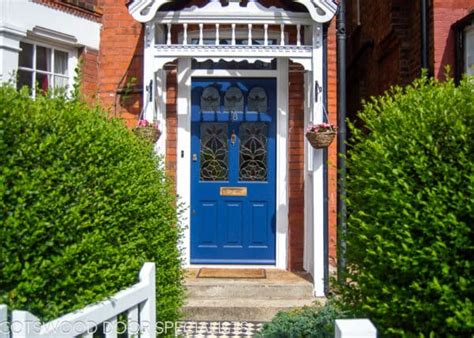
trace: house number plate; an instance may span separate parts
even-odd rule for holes
[[[247,196],[247,188],[245,187],[220,187],[220,196]]]

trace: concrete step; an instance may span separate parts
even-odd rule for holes
[[[313,295],[313,288],[311,282],[292,283],[270,284],[266,284],[259,282],[233,280],[231,281],[220,280],[216,281],[201,281],[197,283],[190,282],[186,282],[187,296],[188,299],[231,299],[235,298],[248,299],[286,299],[290,298],[294,300],[305,299],[311,299]]]
[[[183,308],[184,320],[203,321],[236,321],[265,322],[270,321],[277,312],[281,311],[288,311],[292,309],[313,304],[316,299],[252,299],[246,298],[200,299],[188,298],[187,302]]]

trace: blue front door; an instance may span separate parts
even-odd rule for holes
[[[276,124],[276,80],[267,78],[192,78],[192,85],[191,218],[191,263],[198,264],[275,264],[275,186],[276,168],[275,164],[276,148],[275,144]]]

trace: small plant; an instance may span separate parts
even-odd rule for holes
[[[144,119],[140,119],[137,124],[137,125],[133,130],[136,135],[152,143],[154,143],[158,140],[161,135],[161,131],[159,129],[159,123],[158,121],[152,122],[149,121]]]
[[[152,128],[159,129],[159,123],[157,121],[153,122],[151,122],[143,119],[138,121],[137,126],[142,127],[147,127]]]
[[[133,76],[129,78],[123,87],[120,98],[120,104],[124,106],[130,97],[130,95],[133,91],[137,83],[137,78]]]
[[[280,312],[274,317],[270,323],[265,323],[262,330],[259,334],[260,337],[286,337],[292,337],[296,338],[303,337],[308,337],[322,338],[334,336],[334,327],[336,319],[341,319],[350,317],[350,313],[342,309],[334,300],[330,299],[325,305],[318,304],[311,306],[301,308],[287,312]]]
[[[331,124],[327,123],[321,123],[319,124],[311,124],[307,127],[306,132],[306,137],[312,146],[317,149],[328,147],[332,142],[336,134],[337,127]]]
[[[337,129],[337,127],[331,124],[327,123],[322,123],[318,124],[312,124],[308,125],[307,130],[306,128],[306,133],[316,133],[335,132]]]

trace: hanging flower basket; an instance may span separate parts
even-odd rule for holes
[[[313,148],[317,149],[326,148],[331,144],[335,137],[337,128],[334,125],[326,123],[320,123],[322,124],[308,125],[306,132],[306,137],[310,143]]]
[[[138,124],[133,130],[133,131],[137,136],[142,138],[150,142],[151,143],[156,143],[156,141],[160,138],[161,134],[161,132],[157,123],[152,123],[146,120],[139,120]]]

